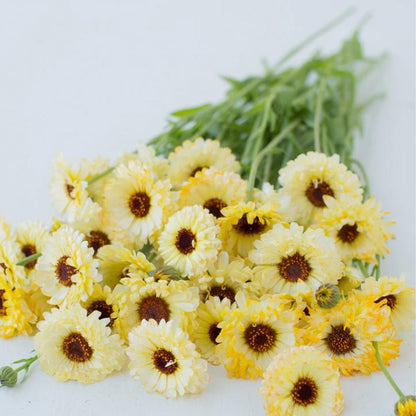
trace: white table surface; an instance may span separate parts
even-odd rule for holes
[[[365,163],[374,194],[397,222],[395,229],[396,239],[388,244],[392,254],[382,263],[383,272],[392,276],[406,271],[409,283],[414,285],[415,223],[415,78],[414,45],[415,9],[413,0],[333,1],[329,0],[231,1],[161,1],[143,2],[136,0],[42,1],[22,1],[0,0],[0,214],[13,224],[30,219],[40,219],[47,222],[54,213],[49,201],[48,182],[52,158],[60,151],[72,160],[99,155],[110,157],[134,148],[137,141],[145,141],[161,131],[168,113],[173,110],[220,99],[226,87],[217,75],[243,76],[261,71],[261,58],[273,63],[298,42],[350,6],[358,6],[356,15],[308,48],[300,59],[316,50],[333,51],[352,31],[359,19],[368,11],[374,15],[362,31],[362,38],[367,54],[389,53],[389,58],[372,76],[361,92],[386,91],[386,98],[372,107],[365,117],[365,136],[357,140],[356,155]],[[192,415],[264,415],[258,390],[259,382],[227,379],[221,367],[210,367],[211,381],[203,394],[169,401],[155,394],[146,394],[139,383],[122,373],[90,386],[74,383],[57,383],[36,366],[27,381],[17,389],[0,389],[1,414],[18,415],[145,415],[149,414]],[[344,416],[391,415],[396,395],[380,373],[342,379],[346,403]],[[414,333],[403,334],[402,355],[389,367],[405,393],[415,391]],[[10,340],[0,340],[0,365],[28,355],[32,347],[32,338],[20,337]]]

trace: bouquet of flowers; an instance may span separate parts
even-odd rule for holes
[[[345,376],[382,370],[399,395],[395,413],[402,415],[416,415],[415,396],[404,396],[385,368],[399,354],[400,332],[410,330],[414,319],[414,291],[402,277],[382,276],[380,260],[389,253],[385,243],[393,237],[391,221],[371,193],[363,166],[352,157],[354,136],[361,125],[361,113],[372,100],[362,104],[355,103],[356,82],[379,62],[363,55],[357,32],[335,54],[327,57],[317,55],[295,69],[284,66],[299,46],[261,76],[239,80],[227,78],[230,87],[224,102],[173,112],[167,131],[132,152],[125,152],[111,162],[100,157],[71,164],[61,154],[54,160],[50,188],[57,215],[48,227],[40,222],[24,222],[13,230],[4,220],[0,221],[0,335],[4,338],[33,333],[35,355],[0,369],[0,385],[10,387],[16,385],[19,374],[38,360],[43,371],[61,381],[96,382],[128,365],[131,375],[150,392],[157,392],[169,398],[202,392],[208,383],[207,364],[224,366],[229,377],[253,379],[263,378],[260,391],[267,415],[340,415],[344,405],[340,374]]]

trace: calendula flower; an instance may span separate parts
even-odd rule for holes
[[[32,330],[31,324],[36,323],[36,317],[29,308],[25,299],[25,294],[22,289],[13,287],[2,272],[0,272],[0,337],[7,338],[20,334],[30,334]]]
[[[90,383],[101,380],[110,374],[121,369],[125,360],[124,351],[121,339],[117,334],[111,335],[111,329],[107,326],[109,319],[99,319],[100,312],[95,311],[88,315],[86,310],[79,305],[72,305],[68,308],[54,309],[49,313],[45,313],[45,319],[38,323],[39,332],[34,336],[35,351],[39,358],[41,368],[48,374],[60,381],[73,380],[85,383]]]
[[[381,211],[381,204],[377,202],[372,198],[363,203],[359,199],[347,198],[340,200],[324,197],[324,200],[327,207],[315,216],[316,222],[316,226],[322,229],[326,235],[332,237],[343,260],[347,262],[355,258],[368,262],[376,262],[376,255],[384,256],[388,251],[385,242],[394,236],[388,229],[395,223],[382,218],[388,213]]]
[[[295,339],[293,330],[294,314],[289,311],[283,310],[275,299],[260,301],[256,301],[248,299],[240,292],[237,296],[238,308],[229,311],[218,325],[221,330],[216,339],[218,343],[216,353],[224,365],[229,377],[244,378],[257,378],[261,376],[276,354],[295,344]]]
[[[194,177],[189,178],[188,182],[181,188],[179,198],[179,207],[195,205],[200,205],[207,209],[213,215],[218,218],[223,216],[221,210],[228,206],[234,205],[241,201],[245,200],[247,193],[247,183],[237,174],[233,172],[222,171],[214,168],[210,168],[196,173]]]
[[[348,295],[351,290],[359,288],[365,279],[361,272],[357,268],[350,266],[345,266],[342,275],[337,284],[340,290],[344,295]]]
[[[99,262],[99,270],[103,277],[103,284],[110,286],[111,289],[125,278],[129,278],[129,274],[132,273],[141,271],[148,272],[155,269],[155,266],[147,260],[144,254],[140,252],[136,252],[120,245],[114,245],[102,246],[97,255]]]
[[[173,267],[185,276],[192,275],[199,275],[204,272],[209,262],[213,262],[216,258],[221,245],[220,241],[217,237],[219,229],[215,222],[215,218],[205,209],[196,205],[190,207],[186,207],[180,210],[170,217],[158,240],[159,252],[161,256],[166,264]]]
[[[132,234],[135,238],[138,244],[144,244],[156,231],[162,227],[170,202],[170,185],[169,181],[154,181],[152,173],[146,166],[139,163],[129,162],[128,166],[124,165],[118,166],[114,173],[114,177],[109,181],[105,189],[105,195],[104,214],[106,219],[111,220],[118,224],[121,228]]]
[[[254,270],[255,276],[267,293],[281,293],[300,294],[315,290],[324,283],[336,283],[341,276],[343,266],[332,239],[325,236],[322,230],[316,229],[307,229],[306,231],[295,223],[291,223],[289,228],[281,224],[277,224],[254,243],[254,248],[249,254],[249,258],[256,266]]]
[[[361,294],[350,293],[348,299],[343,299],[334,307],[330,309],[315,308],[309,310],[309,316],[304,318],[308,324],[304,329],[303,338],[303,344],[311,345],[326,353],[338,363],[342,375],[352,375],[355,370],[366,374],[376,370],[369,357],[374,358],[372,341],[387,341],[391,336],[392,325],[389,320],[389,312],[378,307],[365,296]],[[393,358],[386,355],[385,360]]]
[[[26,286],[27,282],[25,270],[23,266],[18,266],[17,263],[19,259],[20,254],[20,248],[18,243],[14,239],[10,238],[0,242],[0,271],[9,282],[12,287],[17,287],[22,288]]]
[[[207,362],[201,358],[195,347],[186,334],[171,321],[167,323],[163,320],[158,323],[154,320],[148,320],[132,330],[129,335],[129,346],[126,351],[130,361],[129,366],[131,376],[140,381],[144,386],[147,392],[157,392],[168,398],[181,396],[187,393],[199,393],[204,389],[208,381]]]
[[[49,312],[54,307],[48,301],[49,297],[43,294],[40,288],[33,279],[30,285],[25,291],[25,299],[30,310],[34,313],[36,317],[36,321],[43,319],[44,312]]]
[[[248,253],[253,247],[254,242],[263,234],[270,230],[274,224],[278,222],[277,204],[267,204],[263,206],[256,206],[254,202],[241,202],[234,206],[227,207],[222,210],[223,217],[218,220],[221,230],[220,237],[223,243],[223,248],[231,254],[243,257],[247,257]]]
[[[344,406],[343,393],[340,383],[340,376],[336,363],[327,355],[311,347],[301,346],[288,349],[275,356],[266,371],[260,389],[260,393],[263,399],[266,414],[270,416],[299,416],[314,415],[337,416],[341,414]]]
[[[98,203],[93,201],[88,191],[88,173],[82,164],[71,164],[66,161],[61,153],[56,158],[53,164],[50,188],[52,202],[59,215],[71,223],[82,218],[87,221],[95,216],[101,211],[101,207]]]
[[[102,207],[104,202],[104,190],[108,182],[112,178],[112,173],[102,176],[98,181],[93,179],[101,175],[109,169],[111,168],[108,161],[101,158],[102,157],[98,157],[92,160],[84,158],[80,161],[80,167],[83,173],[84,180],[88,182],[87,191],[89,196],[94,202],[98,204]],[[77,218],[76,220],[80,220],[82,218]],[[91,179],[93,181],[90,183]]]
[[[81,301],[85,301],[92,292],[94,283],[101,281],[101,276],[97,271],[98,261],[93,258],[93,249],[88,247],[84,235],[68,226],[63,226],[45,240],[42,255],[37,262],[36,267],[35,283],[39,286],[44,294],[50,297],[49,303],[56,305],[64,306]]]
[[[251,269],[242,258],[231,258],[226,251],[220,252],[216,261],[207,265],[207,271],[199,277],[191,279],[191,282],[199,288],[202,300],[205,301],[210,298],[216,297],[220,300],[227,299],[232,303],[234,303],[237,292],[246,289],[249,283],[253,278],[253,273]]]
[[[403,276],[402,278],[382,276],[378,281],[373,277],[368,277],[361,286],[362,292],[373,302],[381,308],[389,309],[392,322],[397,331],[411,331],[413,321],[415,318],[415,289],[406,285],[406,281]]]
[[[212,297],[205,302],[200,304],[196,312],[196,327],[193,332],[193,339],[203,358],[207,359],[212,364],[217,365],[221,363],[216,353],[216,348],[219,343],[217,339],[222,329],[218,325],[222,320],[224,315],[232,308],[229,299],[225,298],[221,300],[217,297]]]
[[[409,395],[404,397],[398,401],[395,405],[395,415],[398,416],[416,416],[416,396],[412,395]]]
[[[288,222],[294,221],[304,226],[308,226],[313,222],[315,214],[321,212],[326,206],[326,202],[323,197],[326,195],[335,199],[341,199],[346,196],[356,198],[360,198],[362,194],[362,190],[360,182],[357,175],[348,170],[346,166],[339,162],[339,155],[334,155],[329,157],[321,153],[309,152],[306,154],[300,154],[295,160],[289,161],[287,165],[279,171],[279,181],[282,186],[279,192],[282,206],[280,210],[284,219]]]
[[[21,223],[16,227],[16,231],[15,235],[17,243],[19,244],[21,253],[19,257],[21,259],[25,258],[37,253],[42,253],[43,249],[43,244],[46,236],[49,234],[46,226],[39,221],[33,221]],[[26,270],[29,274],[33,271],[38,260],[36,259],[24,265]]]
[[[198,172],[206,168],[214,167],[222,171],[237,172],[240,167],[239,163],[229,148],[224,148],[220,147],[220,142],[216,140],[204,139],[200,137],[193,142],[186,140],[171,153],[168,158],[169,163],[168,174],[174,188],[178,189],[190,178],[194,176]]]

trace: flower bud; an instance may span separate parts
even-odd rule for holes
[[[416,396],[412,395],[407,395],[399,400],[395,405],[394,411],[396,416],[415,416],[416,414]]]
[[[319,287],[315,293],[315,297],[318,304],[321,308],[329,309],[337,305],[339,301],[341,296],[339,288],[336,285],[327,283]]]
[[[11,367],[10,366],[6,366],[1,368],[0,369],[0,386],[12,387],[16,385],[18,376],[17,372]]]

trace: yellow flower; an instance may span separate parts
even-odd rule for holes
[[[343,393],[340,383],[340,376],[336,363],[327,355],[311,347],[304,346],[300,347],[293,347],[275,356],[266,371],[259,391],[264,401],[265,413],[270,416],[303,416],[310,415],[337,416],[341,414],[344,406]]]
[[[130,360],[129,367],[131,376],[143,384],[147,392],[157,392],[168,398],[181,396],[187,393],[200,393],[205,387],[208,381],[207,362],[200,358],[194,344],[190,342],[187,334],[174,325],[172,321],[167,323],[163,320],[158,324],[153,320],[142,322],[142,324],[131,331],[129,335],[129,346],[126,351]]]
[[[0,242],[0,271],[8,281],[12,287],[24,288],[27,284],[26,274],[23,266],[18,266],[17,263],[19,259],[20,253],[20,248],[18,243],[14,239],[10,238]]]
[[[223,248],[233,255],[237,255],[243,257],[247,257],[248,253],[253,247],[254,241],[260,238],[262,234],[266,233],[278,220],[278,215],[276,212],[277,205],[272,203],[261,206],[256,206],[254,202],[240,202],[239,204],[227,207],[222,210],[223,217],[219,218],[218,222],[221,228],[220,237],[223,243]]]
[[[93,257],[93,250],[88,247],[87,243],[84,239],[84,235],[68,226],[63,226],[45,240],[43,252],[36,265],[35,283],[39,286],[44,294],[50,297],[49,303],[55,305],[64,306],[84,300],[92,293],[94,283],[101,281],[101,276],[97,271],[98,262]]]
[[[372,277],[366,278],[361,287],[362,293],[381,308],[389,310],[392,322],[397,331],[410,331],[415,317],[415,288],[406,286],[405,277],[392,277],[382,276],[378,281]]]
[[[53,163],[51,182],[50,187],[52,203],[59,214],[70,223],[82,218],[87,221],[95,216],[101,211],[101,207],[98,203],[93,201],[88,191],[88,173],[82,164],[69,164],[64,158],[62,154],[59,154]]]
[[[337,285],[343,295],[347,295],[351,290],[356,289],[363,283],[364,277],[361,272],[357,269],[353,267],[349,266],[345,266],[341,277],[338,281]]]
[[[347,170],[347,167],[339,162],[339,155],[334,155],[330,157],[323,154],[314,152],[307,152],[309,153],[299,155],[295,160],[289,161],[286,167],[282,168],[279,173],[279,181],[282,186],[279,192],[282,206],[280,210],[285,221],[290,222],[294,221],[304,226],[308,226],[313,222],[315,214],[322,211],[326,207],[326,202],[323,197],[327,195],[336,199],[341,199],[346,196],[356,198],[360,198],[362,193],[360,182],[357,175]]]
[[[249,259],[256,265],[254,269],[255,277],[267,293],[289,293],[293,295],[314,291],[324,283],[336,283],[341,276],[343,267],[332,239],[325,236],[321,230],[308,229],[304,231],[302,227],[293,222],[288,228],[278,223],[253,244],[255,248],[249,253]]]
[[[214,168],[210,168],[197,172],[195,176],[190,178],[181,189],[179,197],[179,207],[195,205],[200,205],[207,209],[213,215],[218,218],[223,216],[221,210],[227,206],[234,205],[241,201],[245,200],[247,192],[247,183],[238,174],[231,172],[221,171]]]
[[[215,218],[206,210],[198,205],[189,207],[185,207],[171,216],[161,234],[158,242],[160,254],[166,264],[175,268],[183,275],[187,276],[192,275],[200,275],[205,271],[208,263],[216,260],[221,243],[217,236],[219,229],[215,222]]]
[[[416,397],[413,395],[409,395],[411,396],[406,396],[398,401],[395,406],[395,415],[398,416],[416,416]]]
[[[53,376],[59,381],[74,380],[85,383],[97,382],[112,373],[121,369],[125,360],[124,351],[121,339],[117,334],[111,336],[111,329],[107,326],[109,319],[99,319],[100,312],[95,311],[88,315],[86,310],[79,305],[72,305],[68,308],[54,309],[49,313],[45,313],[45,319],[38,323],[39,331],[34,337],[35,351],[39,358],[40,365],[46,373]]]
[[[327,207],[315,216],[316,226],[322,229],[326,235],[332,237],[335,242],[342,259],[347,262],[355,258],[368,262],[376,262],[376,254],[384,257],[388,250],[384,242],[395,236],[387,230],[395,222],[383,220],[383,215],[388,214],[385,212],[381,212],[381,205],[372,198],[363,203],[359,199],[347,198],[340,200],[336,200],[333,198],[323,197]]]
[[[154,182],[152,172],[143,164],[131,162],[127,165],[122,165],[118,166],[114,173],[114,177],[108,183],[105,189],[105,194],[104,215],[106,220],[115,222],[120,228],[129,232],[135,239],[138,245],[143,245],[156,231],[162,227],[170,205],[170,185],[169,181],[162,181]]]
[[[260,301],[249,300],[240,292],[237,297],[238,308],[228,311],[218,326],[221,330],[219,335],[216,339],[218,343],[216,352],[220,360],[224,365],[229,377],[244,378],[260,378],[275,354],[295,344],[295,339],[293,330],[294,314],[289,311],[283,309],[276,299]]]

